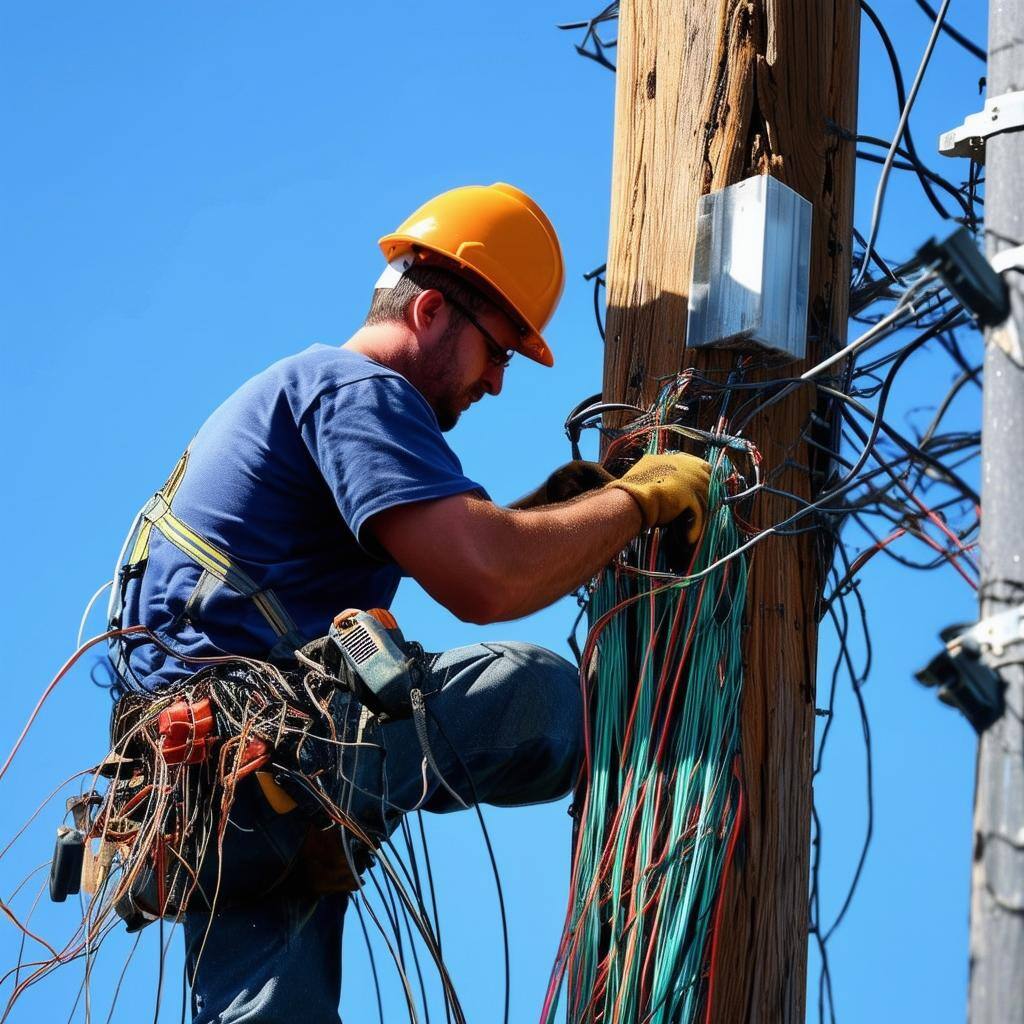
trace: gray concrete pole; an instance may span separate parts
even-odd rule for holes
[[[1006,710],[1002,718],[984,733],[979,744],[975,806],[971,910],[969,1024],[1024,1024],[1024,663],[1018,662],[998,669],[1006,686]],[[983,618],[1024,603],[1024,302],[1024,271],[1004,274],[1011,291],[1012,313],[1007,324],[987,331],[984,371],[984,411],[982,453],[982,580],[979,611]],[[989,137],[986,147],[985,231],[988,257],[1010,247],[1024,244],[1024,130]],[[987,95],[990,100],[1008,92],[1024,90],[1024,0],[991,0],[989,24],[989,62]],[[1004,660],[1024,658],[1024,648],[1019,644],[1005,653]]]

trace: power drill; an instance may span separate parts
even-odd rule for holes
[[[368,610],[348,609],[335,616],[328,633],[330,644],[341,657],[342,664],[348,671],[343,673],[345,684],[359,701],[385,721],[408,717],[412,714],[411,691],[420,691],[426,675],[426,657],[420,644],[406,641],[394,617],[387,610],[376,608]]]

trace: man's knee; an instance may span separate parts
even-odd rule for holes
[[[434,661],[426,704],[432,752],[459,790],[466,774],[473,782],[464,799],[499,804],[520,804],[556,799],[571,789],[582,755],[582,712],[576,667],[546,649],[527,643],[511,641],[473,645],[444,652]],[[417,739],[410,721],[398,721],[383,727],[388,752],[385,764],[391,794],[401,791],[409,804],[419,799],[421,773]],[[431,810],[452,809],[443,790],[425,805]]]
[[[526,717],[535,722],[539,732],[558,743],[574,747],[582,736],[582,711],[577,669],[569,662],[543,647],[516,641],[510,641],[499,645],[505,658],[515,666],[512,674],[512,698]]]
[[[582,712],[577,670],[572,664],[547,649],[527,643],[511,641],[486,645],[501,654],[489,671],[499,681],[501,699],[492,724],[494,748],[516,752],[515,759],[528,774],[536,772],[537,780],[548,779],[547,789],[554,785],[560,792],[566,790],[574,777],[582,755]],[[547,792],[537,799],[547,799],[559,793]]]

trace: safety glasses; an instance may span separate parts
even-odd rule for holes
[[[445,299],[453,307],[473,326],[478,330],[483,337],[488,350],[488,359],[496,367],[504,368],[508,366],[515,352],[515,349],[509,349],[499,343],[496,339],[465,306],[446,294]]]

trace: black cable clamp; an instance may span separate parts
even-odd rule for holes
[[[989,617],[975,624],[955,624],[941,631],[940,636],[945,646],[925,667],[915,673],[915,678],[925,686],[938,687],[938,699],[962,712],[979,735],[1001,717],[1005,711],[1004,683],[997,671],[1002,666],[1021,660],[1021,652],[1007,656],[1008,648],[1024,644],[1024,604]]]
[[[963,226],[943,240],[929,239],[916,253],[921,263],[932,265],[956,299],[984,326],[995,326],[1004,322],[1010,314],[1009,292],[1006,284],[1000,275],[979,251],[969,231]]]

